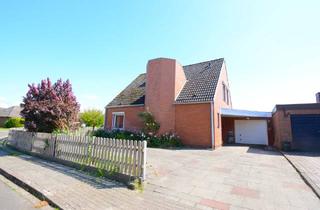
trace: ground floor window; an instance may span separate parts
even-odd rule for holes
[[[124,128],[124,122],[125,116],[124,112],[113,112],[112,115],[112,129],[116,129],[123,130]]]

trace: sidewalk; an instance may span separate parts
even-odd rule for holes
[[[123,185],[117,182],[111,181],[90,176],[80,171],[58,164],[46,161],[33,157],[25,155],[10,155],[0,149],[0,168],[6,172],[34,188],[38,190],[57,205],[63,209],[92,209],[96,210],[103,209],[190,209],[192,208],[162,196],[147,189],[143,192],[133,191],[128,189]]]
[[[284,154],[286,157],[295,167],[304,178],[312,187],[317,194],[320,199],[320,153],[297,152],[285,152]]]

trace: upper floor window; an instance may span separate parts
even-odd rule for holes
[[[230,90],[226,89],[226,95],[227,97],[226,102],[229,106],[229,97],[230,99],[229,95],[229,91]]]
[[[124,112],[113,112],[112,115],[112,129],[116,129],[123,130],[124,128],[124,122],[125,116]]]
[[[223,101],[227,103],[228,104],[229,104],[230,96],[229,91],[226,85],[224,83],[222,84],[223,86]]]

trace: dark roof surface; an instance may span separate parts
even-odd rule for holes
[[[273,110],[273,112],[277,112],[275,111],[285,109],[289,110],[306,109],[320,109],[320,103],[307,103],[305,104],[277,104]]]
[[[145,92],[145,86],[146,74],[141,74],[136,78],[135,78],[133,82],[130,84],[119,94],[107,105],[109,106],[130,105],[133,105],[144,104]]]
[[[203,102],[206,101],[212,101],[214,97],[215,90],[218,82],[220,73],[223,63],[224,59],[217,59],[215,60],[209,61],[195,64],[186,66],[183,67],[187,80],[187,81],[179,95],[176,100],[176,103]]]
[[[11,106],[13,107],[4,108],[0,108],[0,117],[21,117],[20,113],[22,109],[23,108],[21,108],[18,106]]]
[[[224,61],[223,57],[219,59],[213,60],[195,64],[184,66],[183,67],[184,72],[186,76],[187,81],[176,100],[176,103],[186,103],[203,102],[212,101],[214,97],[215,90],[218,82],[220,73]],[[132,105],[144,104],[145,94],[145,90],[146,74],[141,74],[106,106]]]

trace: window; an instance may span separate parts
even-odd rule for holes
[[[226,89],[226,102],[229,106],[229,91],[230,90]]]
[[[221,127],[220,126],[220,115],[221,114],[217,113],[217,128]]]
[[[124,120],[125,116],[124,112],[115,112],[113,113],[112,114],[112,129],[116,129],[123,130],[124,128]]]
[[[223,82],[223,101],[226,101],[226,86]]]
[[[223,86],[223,101],[227,103],[228,105],[229,103],[229,97],[230,99],[229,95],[229,91],[226,85],[224,83],[222,84]]]

